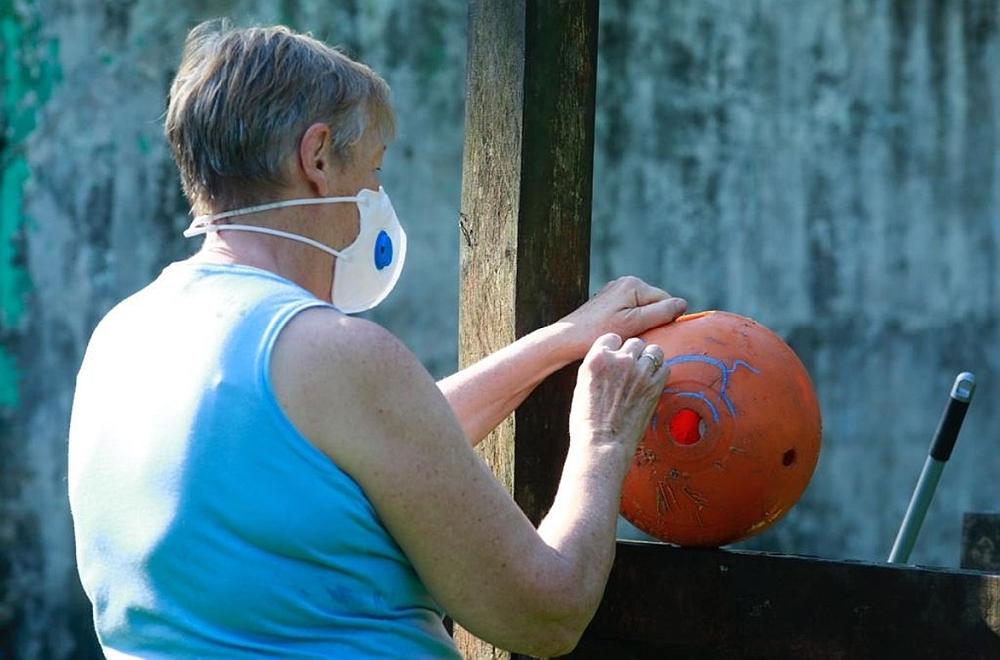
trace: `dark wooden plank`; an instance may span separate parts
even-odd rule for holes
[[[598,0],[471,0],[469,13],[465,140],[460,228],[460,280],[459,363],[463,367],[537,328],[557,320],[587,299],[588,292]],[[571,367],[551,376],[521,408],[482,443],[480,451],[530,519],[537,523],[551,504],[568,444],[567,422],[575,372]],[[492,647],[480,645],[456,627],[456,638],[467,657],[495,657]]]
[[[732,551],[682,549],[655,543],[619,542],[616,561],[601,607],[572,658],[638,658],[674,656],[704,658],[875,658],[879,657],[938,658],[1000,658],[1000,575],[972,571],[944,570]]]
[[[1000,573],[1000,511],[989,513],[966,513],[963,517],[963,527],[961,560],[960,564],[962,568]]]

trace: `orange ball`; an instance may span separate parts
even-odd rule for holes
[[[671,370],[665,388],[624,482],[621,514],[639,529],[661,540],[684,546],[718,546],[744,539],[765,529],[786,513],[802,495],[813,473],[821,445],[821,418],[815,393],[806,370],[794,352],[775,333],[748,318],[725,312],[714,311],[684,316],[670,324],[649,331],[641,337],[662,347]]]

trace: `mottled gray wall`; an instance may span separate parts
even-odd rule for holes
[[[995,1],[870,0],[642,2],[602,2],[593,259],[594,283],[630,271],[687,297],[695,308],[723,308],[751,316],[788,338],[813,376],[824,415],[824,446],[814,478],[800,505],[773,529],[746,545],[839,558],[885,559],[956,373],[975,371],[980,389],[911,559],[915,563],[957,566],[962,512],[1000,509],[1000,412],[997,408],[1000,358],[1000,4]]]
[[[788,337],[814,376],[825,417],[825,444],[816,475],[799,508],[750,546],[840,558],[880,559],[887,552],[953,377],[962,368],[976,371],[981,388],[912,559],[917,563],[956,565],[962,511],[999,508],[1000,416],[994,406],[1000,361],[998,245],[1000,238],[1000,21],[995,0],[767,0],[637,1],[602,1],[593,254],[594,286],[621,273],[632,272],[688,297],[693,308],[724,308],[750,315]],[[382,72],[394,89],[401,130],[387,160],[383,179],[412,238],[408,276],[375,316],[407,341],[438,376],[455,366],[457,231],[463,111],[465,4],[462,0],[189,2],[106,0],[0,0],[4,80],[0,92],[3,216],[0,220],[0,657],[64,657],[88,653],[89,610],[78,592],[65,494],[65,439],[74,378],[89,333],[104,311],[195,246],[178,237],[188,213],[159,130],[163,101],[186,30],[201,19],[227,14],[242,22],[284,22],[346,47]]]
[[[74,380],[89,335],[98,319],[117,301],[149,282],[167,262],[187,256],[199,243],[179,237],[190,218],[161,132],[164,101],[186,31],[203,19],[227,14],[242,24],[283,22],[344,47],[382,72],[393,88],[399,116],[399,134],[384,168],[383,181],[410,233],[409,274],[377,318],[392,326],[437,374],[455,363],[457,317],[457,210],[460,196],[466,8],[461,1],[333,2],[189,2],[46,0],[11,3],[2,1],[3,61],[20,71],[17,81],[4,80],[4,216],[0,230],[8,231],[18,252],[12,256],[0,249],[0,482],[0,657],[57,658],[86,652],[81,644],[91,636],[89,607],[78,590],[66,493],[66,437]],[[31,283],[26,292],[16,287],[25,279]],[[10,301],[23,298],[23,311]]]

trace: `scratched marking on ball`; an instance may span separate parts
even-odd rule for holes
[[[721,375],[719,388],[716,393],[724,405],[730,417],[735,419],[737,411],[736,406],[729,396],[730,378],[740,366],[757,376],[760,371],[745,360],[737,359],[730,366],[723,360],[706,355],[692,354],[685,354],[666,359],[665,364],[669,366],[687,363],[703,363],[719,369]],[[679,397],[692,398],[702,401],[708,409],[714,423],[718,424],[722,419],[716,404],[703,392],[667,387],[662,392]],[[682,486],[682,491],[693,504],[693,514],[698,525],[703,527],[704,521],[700,512],[710,504],[707,497],[687,484]],[[662,489],[664,485],[669,489],[670,485],[665,482],[657,485],[656,498],[657,512],[662,515],[671,510],[670,504]],[[655,432],[658,425],[658,418],[655,413],[650,423]],[[679,476],[676,469],[672,469],[668,477],[676,480]],[[720,460],[715,462],[717,469],[725,469]],[[675,508],[679,502],[674,498]]]
[[[719,369],[721,374],[721,384],[718,390],[719,396],[726,407],[731,417],[736,417],[736,407],[728,395],[729,377],[741,366],[756,375],[760,371],[742,359],[733,360],[732,367],[727,366],[724,361],[707,355],[688,355],[676,356],[666,360],[665,365],[670,366],[686,363],[701,362]],[[673,388],[665,388],[664,393],[671,393],[684,397],[696,398],[704,401],[709,408],[714,421],[718,423],[720,418],[717,408],[705,395],[699,392],[677,390]]]
[[[731,368],[724,361],[707,355],[687,354],[673,357],[665,361],[664,365],[671,366],[678,364],[697,362],[704,363],[719,369],[721,374],[721,379],[718,394],[731,417],[736,418],[736,406],[728,396],[729,378],[741,366],[755,375],[759,375],[760,371],[744,360],[740,359],[734,360]],[[672,394],[679,397],[693,398],[702,401],[710,411],[713,421],[718,424],[721,418],[717,407],[705,394],[700,392],[667,387],[662,391],[666,394]],[[658,414],[654,413],[651,421],[651,425],[655,430],[658,425]]]

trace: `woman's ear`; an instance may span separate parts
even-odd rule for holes
[[[314,123],[307,128],[300,141],[298,153],[298,162],[301,175],[318,196],[325,197],[330,195],[329,177],[334,164],[331,160],[330,145],[331,134],[329,126],[323,123]]]

